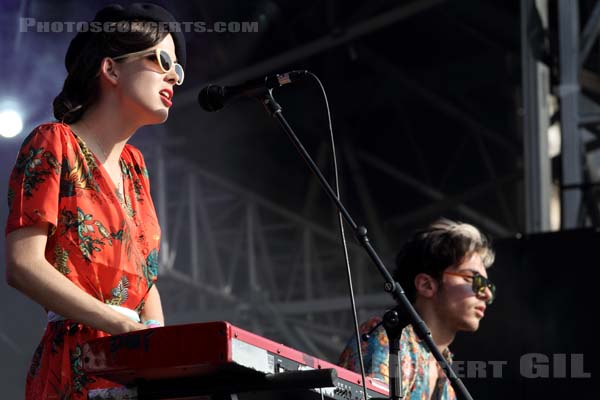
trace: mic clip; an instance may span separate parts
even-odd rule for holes
[[[378,329],[379,327],[383,325],[384,321],[382,320],[369,330],[368,332],[361,335],[361,340],[367,342],[370,338],[374,331]]]

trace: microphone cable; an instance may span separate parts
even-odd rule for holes
[[[367,390],[365,369],[361,347],[361,344],[355,298],[353,287],[348,248],[345,234],[344,223],[342,213],[338,210],[337,214],[338,218],[339,231],[343,246],[347,280],[351,303],[356,341],[360,365],[360,372],[362,379],[364,394],[364,399],[368,400],[368,394]],[[313,73],[307,70],[307,74],[316,81],[320,88],[325,102],[327,113],[329,130],[332,149],[332,156],[334,171],[336,195],[341,202],[338,168],[336,153],[335,141],[333,132],[330,108],[327,95],[324,87],[320,79]]]

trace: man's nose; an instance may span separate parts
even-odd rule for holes
[[[486,302],[487,303],[491,300],[493,300],[493,296],[492,292],[490,288],[486,286],[486,287],[479,291],[478,296],[480,298]]]

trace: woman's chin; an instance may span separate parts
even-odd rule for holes
[[[166,122],[168,118],[169,114],[168,110],[164,110],[160,115],[160,118],[158,122],[157,122],[158,124]]]
[[[164,108],[153,109],[146,119],[146,124],[144,125],[152,125],[164,123],[168,118],[169,114],[169,110]]]

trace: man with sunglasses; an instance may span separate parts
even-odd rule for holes
[[[394,278],[403,288],[408,298],[430,329],[433,339],[441,353],[451,364],[452,356],[449,347],[458,331],[472,332],[477,330],[488,306],[494,301],[496,288],[487,277],[487,270],[494,261],[494,253],[486,237],[473,225],[441,219],[424,229],[417,231],[403,247],[397,257]],[[409,324],[403,331],[401,337],[401,358],[403,395],[408,399],[435,399],[448,400],[457,398],[448,380],[434,358]],[[368,334],[368,340],[362,341],[361,345],[366,375],[389,383],[388,368],[389,342],[380,318],[376,317],[369,320],[360,327],[360,335]],[[339,365],[358,372],[360,368],[356,339],[352,338],[341,355]]]

